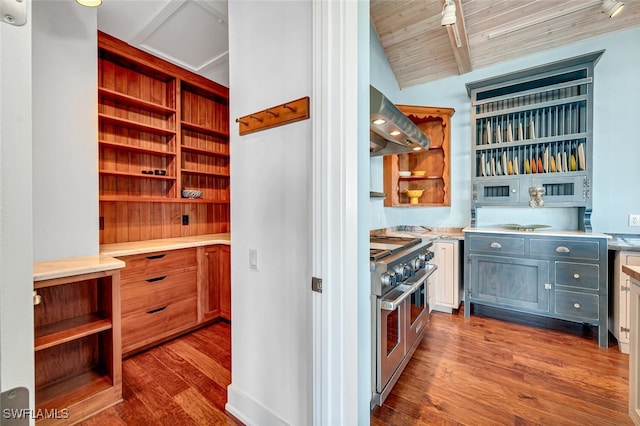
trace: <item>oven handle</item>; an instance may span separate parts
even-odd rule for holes
[[[427,268],[422,270],[407,283],[412,285],[408,289],[396,298],[390,301],[383,299],[379,299],[379,308],[383,310],[387,310],[392,311],[396,309],[400,304],[402,302],[419,288],[433,273],[438,267],[434,264],[427,264]],[[413,279],[416,281],[412,283]]]

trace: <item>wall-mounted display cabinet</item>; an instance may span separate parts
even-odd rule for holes
[[[449,108],[398,105],[399,109],[413,121],[430,139],[430,149],[404,154],[385,155],[383,162],[384,172],[384,191],[387,196],[384,202],[384,206],[450,206],[451,201],[450,186],[450,130],[451,118],[456,110]],[[412,203],[408,193],[411,189],[421,191],[416,203]],[[410,172],[410,176],[400,176],[402,171]]]
[[[132,47],[104,33],[99,33],[98,42],[99,191],[101,224],[101,243],[108,243],[224,232],[229,232],[230,174],[228,89],[218,84]],[[182,220],[185,215],[191,217],[189,222],[195,225],[185,230]],[[183,190],[197,191],[189,197]]]
[[[594,53],[493,78],[466,84],[471,100],[472,156],[472,226],[475,226],[476,208],[484,206],[529,206],[531,201],[529,188],[543,188],[543,205],[548,206],[581,208],[580,227],[590,229],[593,153],[593,82],[594,66],[604,51]]]

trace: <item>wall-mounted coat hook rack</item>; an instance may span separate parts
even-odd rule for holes
[[[309,96],[302,98],[279,105],[235,119],[239,126],[239,134],[242,135],[279,126],[290,123],[310,118],[309,103]]]

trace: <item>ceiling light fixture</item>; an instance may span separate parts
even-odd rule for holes
[[[76,0],[77,3],[83,6],[90,7],[97,7],[101,5],[102,4],[102,0]]]
[[[451,25],[456,23],[456,6],[453,0],[445,0],[443,7],[442,13],[441,24],[442,26],[446,26]]]
[[[602,7],[602,12],[606,14],[610,18],[615,16],[624,8],[624,3],[618,1],[612,0],[603,0]]]

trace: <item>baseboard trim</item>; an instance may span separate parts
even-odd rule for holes
[[[271,411],[238,389],[231,384],[227,389],[227,402],[225,406],[226,411],[227,411],[248,426],[256,425],[287,426],[288,423]]]

